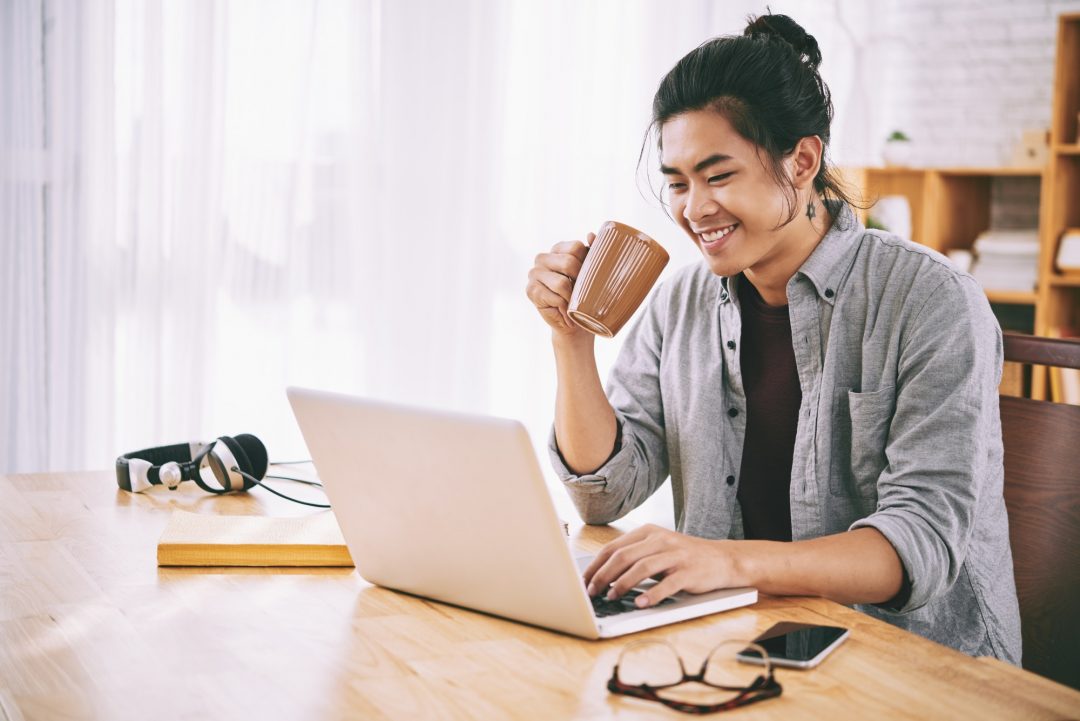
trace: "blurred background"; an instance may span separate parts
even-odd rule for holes
[[[637,166],[654,90],[663,74],[684,54],[711,36],[742,32],[747,15],[766,12],[764,2],[697,0],[629,1],[435,0],[0,0],[0,472],[110,468],[117,454],[149,446],[249,432],[264,439],[274,460],[307,454],[283,393],[286,385],[305,385],[409,403],[513,417],[525,422],[554,486],[544,447],[552,418],[555,380],[548,330],[523,293],[535,254],[617,218],[654,235],[673,255],[667,274],[699,257],[650,192],[657,183],[654,157]],[[1049,126],[1058,13],[1080,10],[1080,3],[1045,0],[772,0],[771,11],[791,15],[819,40],[836,110],[831,155],[840,166],[879,166],[886,138],[898,127],[913,139],[909,163],[988,167],[1006,163],[1025,130]],[[671,524],[667,491],[639,514]],[[618,339],[596,342],[603,375],[617,354]]]

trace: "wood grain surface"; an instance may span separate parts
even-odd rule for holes
[[[640,700],[611,696],[604,687],[620,649],[630,640],[586,641],[370,586],[351,569],[157,568],[154,548],[173,508],[205,513],[300,515],[309,511],[263,493],[211,498],[194,488],[132,495],[118,490],[110,472],[0,476],[0,721],[31,719],[195,719],[218,718],[309,719],[513,719],[683,718],[679,714]],[[973,659],[823,599],[763,597],[757,605],[632,636],[667,639],[694,665],[720,640],[751,637],[780,620],[839,624],[852,628],[852,637],[816,670],[777,670],[783,696],[732,712],[739,718],[1080,719],[1080,693],[991,659]],[[574,541],[592,549],[621,532],[618,528],[575,526]]]

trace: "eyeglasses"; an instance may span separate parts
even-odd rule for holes
[[[607,683],[608,692],[657,702],[678,711],[694,714],[704,714],[728,710],[782,695],[782,687],[774,678],[772,665],[765,650],[756,644],[743,641],[725,641],[715,647],[707,656],[696,674],[687,673],[683,660],[674,647],[663,641],[648,640],[631,643],[623,649]],[[717,691],[734,692],[733,696],[717,701],[703,702],[709,697],[715,698]],[[739,660],[736,655],[740,653],[753,654],[750,665]],[[697,684],[708,688],[695,690],[691,687],[675,690],[685,684]]]

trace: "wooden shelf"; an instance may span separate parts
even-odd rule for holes
[[[991,303],[1014,305],[1035,305],[1039,295],[1034,291],[985,290],[986,294]]]
[[[946,167],[880,166],[867,166],[858,170],[870,174],[893,175],[920,175],[930,171],[951,176],[965,176],[972,177],[976,176],[995,177],[1041,177],[1045,169],[1041,167]]]
[[[1049,285],[1056,287],[1062,287],[1066,288],[1071,287],[1080,287],[1080,275],[1060,275],[1056,274],[1048,277]]]
[[[1080,276],[1059,274],[1054,267],[1059,241],[1066,229],[1080,226],[1080,209],[1076,201],[1080,188],[1080,39],[1080,13],[1059,15],[1051,115],[1051,153],[1047,174],[1043,179],[1042,206],[1040,214],[1041,246],[1039,266],[1040,288],[1036,306],[1035,333],[1042,336],[1054,336],[1080,325]],[[1033,368],[1032,398],[1047,399],[1050,395],[1048,376],[1044,367],[1037,374]]]
[[[953,249],[970,250],[979,234],[991,228],[991,200],[1003,183],[1037,183],[1037,188],[1026,189],[1033,198],[1030,220],[1033,225],[1037,217],[1039,246],[1037,291],[987,291],[987,295],[1003,325],[1007,322],[1040,336],[1051,336],[1063,329],[1080,328],[1080,275],[1061,275],[1054,266],[1059,241],[1066,229],[1080,227],[1080,13],[1059,14],[1048,162],[1044,168],[986,167],[872,167],[840,169],[846,182],[857,187],[863,200],[871,202],[890,194],[906,196],[911,209],[911,239],[943,253]],[[1043,370],[1032,369],[1030,395],[1035,399],[1049,398],[1048,378]],[[858,213],[864,223],[872,210]],[[1034,207],[1036,191],[1038,207]]]
[[[883,168],[842,169],[841,176],[859,189],[861,198],[871,203],[886,195],[901,195],[908,199],[911,211],[911,239],[943,253],[956,249],[970,249],[978,235],[991,227],[991,199],[999,183],[1028,182],[1036,184],[1035,195],[1045,183],[1044,169],[1036,168],[1000,168],[950,167],[928,168]],[[1031,225],[1038,223],[1039,209],[1037,202],[1033,202],[1031,209]],[[866,223],[866,215],[874,215],[872,209],[860,218]]]
[[[962,167],[952,168],[944,167],[932,169],[944,176],[983,177],[1028,177],[1037,178],[1042,176],[1044,172],[1044,167],[999,167],[995,168],[983,167]]]
[[[864,171],[870,173],[909,174],[921,174],[925,169],[911,166],[905,166],[895,165],[893,166],[866,166],[861,169]]]

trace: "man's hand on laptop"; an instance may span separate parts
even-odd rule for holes
[[[658,582],[636,598],[636,605],[643,608],[652,606],[680,591],[702,593],[722,588],[748,585],[740,578],[732,541],[703,539],[649,524],[627,533],[603,547],[583,573],[589,596],[605,595],[609,599],[619,598],[646,579],[655,578]]]

